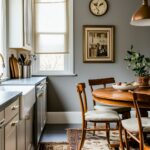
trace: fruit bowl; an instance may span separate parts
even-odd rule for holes
[[[138,86],[139,85],[133,82],[134,83],[124,83],[120,82],[118,83],[112,84],[112,86],[114,89],[123,91],[132,90],[136,89]]]

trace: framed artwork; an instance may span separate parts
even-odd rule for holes
[[[84,25],[83,28],[83,42],[84,40],[83,49],[83,61],[86,63],[91,63],[108,62],[114,62],[114,33],[115,27],[113,26],[108,26],[90,25]]]

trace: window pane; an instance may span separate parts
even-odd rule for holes
[[[40,54],[38,55],[39,59],[39,70],[42,71],[63,71],[64,69],[64,54]]]
[[[36,32],[51,32],[53,33],[66,32],[66,8],[65,3],[36,3]]]
[[[57,52],[62,52],[66,51],[65,48],[65,38],[64,34],[39,34],[35,37],[37,38],[36,40],[36,44],[37,52],[54,52],[52,53]]]

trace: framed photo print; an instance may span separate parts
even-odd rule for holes
[[[94,63],[99,62],[114,62],[114,30],[115,30],[114,26],[108,26],[90,25],[84,25],[83,28],[83,42],[84,40],[83,49],[83,61],[86,63],[90,62]]]

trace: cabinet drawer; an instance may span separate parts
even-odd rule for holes
[[[19,113],[19,98],[16,98],[18,99],[7,107],[5,109],[5,117],[6,123],[18,113]]]
[[[19,115],[18,115],[12,119],[5,127],[5,136],[6,140],[7,138],[11,133],[12,132],[17,129],[16,128],[16,127],[19,121]]]

